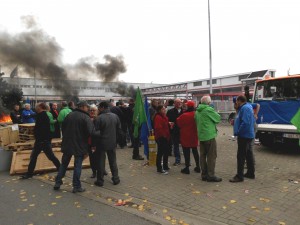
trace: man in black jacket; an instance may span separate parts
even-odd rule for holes
[[[46,112],[46,104],[44,103],[40,103],[36,106],[36,110],[37,114],[36,117],[36,121],[34,129],[34,133],[35,139],[34,148],[32,151],[30,158],[30,162],[28,168],[28,172],[20,178],[25,179],[27,179],[32,177],[36,164],[38,156],[41,152],[42,151],[44,152],[48,159],[52,161],[58,170],[60,166],[60,162],[59,161],[54,154],[52,150],[51,143],[50,121],[48,116]]]
[[[103,186],[104,181],[105,167],[106,154],[107,154],[112,175],[112,180],[114,185],[120,184],[120,180],[118,174],[118,169],[116,159],[116,155],[117,137],[123,135],[120,121],[117,115],[109,111],[107,102],[100,102],[99,109],[100,115],[96,118],[95,123],[95,127],[97,131],[100,131],[100,137],[96,139],[96,158],[98,163],[97,168],[97,181],[95,181],[95,185],[99,186]]]
[[[14,109],[10,114],[11,119],[13,123],[14,124],[21,124],[22,122],[22,118],[20,110],[20,106],[17,104],[14,105]]]
[[[94,126],[92,122],[88,113],[89,107],[86,101],[82,101],[77,104],[77,108],[73,112],[69,113],[65,119],[62,124],[62,144],[61,149],[63,153],[62,159],[62,163],[59,169],[56,179],[54,190],[59,190],[61,185],[63,184],[62,179],[64,177],[72,156],[74,156],[73,186],[73,193],[86,191],[81,185],[80,179],[82,167],[83,160],[87,157],[88,151],[88,138],[94,134]]]
[[[167,111],[167,116],[169,120],[169,122],[173,123],[173,124],[170,131],[171,135],[171,140],[172,142],[175,159],[175,163],[173,165],[175,166],[180,165],[181,161],[180,151],[179,150],[180,136],[180,132],[179,128],[176,123],[177,118],[181,115],[183,114],[182,106],[182,102],[181,99],[177,98],[174,102],[174,108],[171,109]]]

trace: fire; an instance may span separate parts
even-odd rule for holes
[[[5,123],[12,122],[11,117],[10,119],[10,115],[5,115],[3,112],[1,116],[0,114],[0,123]]]

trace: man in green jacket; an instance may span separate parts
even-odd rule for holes
[[[58,121],[54,120],[54,117],[53,116],[50,112],[50,107],[47,103],[46,106],[46,112],[48,117],[50,121],[50,126],[51,138],[55,137],[54,136],[55,128],[55,123]]]
[[[68,106],[67,102],[63,101],[62,104],[61,102],[62,108],[59,113],[57,120],[59,122],[60,126],[61,126],[64,120],[69,113],[73,111],[68,107]]]
[[[215,138],[217,136],[217,132],[216,125],[220,122],[221,118],[219,114],[210,106],[211,100],[210,96],[203,96],[201,99],[201,103],[198,107],[195,114],[195,119],[197,127],[198,137],[200,144],[200,163],[202,172],[201,176],[203,181],[212,182],[219,182],[223,180],[220,178],[215,176],[215,167],[217,155],[217,146]]]

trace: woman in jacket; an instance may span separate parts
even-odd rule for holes
[[[194,169],[195,172],[200,173],[200,161],[199,154],[197,149],[198,143],[197,130],[196,123],[194,118],[195,112],[195,105],[193,101],[187,101],[186,105],[187,109],[186,110],[182,115],[178,117],[176,123],[180,130],[180,142],[183,148],[183,150],[185,161],[185,168],[180,171],[185,174],[190,174],[190,169],[189,171],[190,163],[190,149],[192,149],[192,151],[196,165]]]
[[[166,115],[166,110],[164,106],[163,105],[159,105],[156,110],[157,112],[154,118],[154,127],[155,139],[157,143],[158,148],[157,153],[156,165],[157,167],[157,172],[163,174],[168,174],[167,170],[169,170],[168,163],[169,148],[170,136],[169,125],[169,121]],[[161,161],[163,157],[163,166],[161,165]]]

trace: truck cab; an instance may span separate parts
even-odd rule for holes
[[[260,103],[260,110],[258,114],[257,125],[258,123],[257,132],[257,136],[262,144],[269,147],[273,146],[277,143],[290,144],[297,146],[300,138],[300,134],[295,126],[291,124],[291,120],[299,110],[300,106],[300,75],[293,75],[289,76],[273,78],[266,77],[265,79],[256,81],[253,98],[252,99],[253,103]]]

